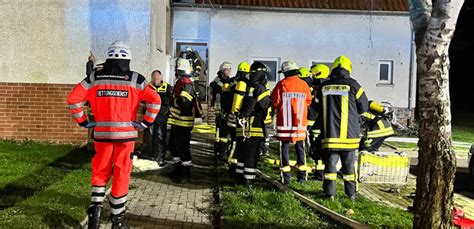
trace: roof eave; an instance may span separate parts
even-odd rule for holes
[[[372,10],[374,11],[366,10],[352,10],[330,9],[326,9],[304,8],[292,8],[270,7],[249,6],[235,5],[221,5],[214,4],[212,5],[208,4],[184,3],[178,3],[176,2],[171,5],[177,8],[189,8],[206,10],[217,10],[221,9],[234,10],[262,11],[277,12],[302,13],[322,13],[345,14],[364,14],[381,15],[404,16],[409,16],[409,11],[384,11]]]

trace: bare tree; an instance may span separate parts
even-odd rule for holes
[[[453,192],[453,186],[456,167],[456,158],[452,146],[450,101],[449,90],[449,67],[448,48],[454,32],[459,12],[464,0],[410,0],[410,15],[415,35],[418,85],[419,137],[419,154],[418,158],[416,195],[414,203],[415,214],[413,228],[446,228],[452,226]]]

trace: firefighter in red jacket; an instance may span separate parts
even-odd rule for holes
[[[132,168],[132,154],[137,136],[137,129],[142,129],[151,125],[160,109],[160,98],[148,84],[143,76],[130,70],[129,66],[131,58],[130,49],[122,42],[116,41],[108,49],[106,62],[102,70],[92,73],[77,85],[67,97],[67,102],[74,120],[81,126],[88,128],[94,127],[94,146],[96,152],[92,160],[92,191],[91,204],[88,210],[89,228],[99,228],[102,203],[104,199],[107,182],[113,176],[111,196],[110,197],[111,217],[113,228],[128,228],[124,222],[125,208],[129,186],[130,175]],[[146,101],[147,110],[142,122],[136,122],[136,116],[140,101]],[[88,100],[95,118],[95,123],[87,121],[82,107]]]
[[[259,145],[264,141],[266,134],[264,121],[270,106],[270,94],[265,85],[268,74],[270,70],[266,65],[260,62],[255,62],[251,65],[248,83],[243,99],[242,106],[237,114],[238,124],[239,122],[236,132],[237,140],[238,162],[236,170],[238,181],[250,186],[256,177],[256,171],[259,158]]]
[[[176,182],[183,183],[190,182],[191,178],[192,159],[190,150],[191,132],[193,128],[196,115],[201,113],[200,104],[193,86],[193,81],[192,77],[194,72],[192,66],[188,60],[179,57],[177,61],[176,72],[177,80],[173,89],[173,93],[171,103],[170,114],[168,122],[171,126],[169,144],[168,143],[170,152],[173,156],[173,160],[174,166],[173,171],[170,175]]]
[[[321,132],[322,138],[322,145],[324,150],[325,178],[324,176],[323,190],[327,198],[334,199],[336,192],[336,187],[337,171],[336,166],[340,158],[341,160],[343,177],[346,195],[352,199],[356,199],[357,183],[357,179],[354,166],[355,158],[355,150],[359,149],[360,137],[360,115],[368,110],[368,102],[367,97],[362,87],[351,77],[352,67],[351,61],[346,56],[341,56],[336,58],[333,64],[330,79],[322,83],[319,88],[317,93],[318,107],[318,113],[322,114],[322,118],[317,120],[322,128]]]
[[[310,89],[306,82],[302,80],[298,77],[300,73],[298,67],[294,61],[287,61],[282,64],[281,71],[286,77],[277,84],[272,93],[272,107],[277,114],[277,139],[281,141],[281,159],[280,166],[282,183],[289,184],[291,177],[291,168],[289,162],[289,143],[295,143],[295,148],[297,155],[297,161],[296,165],[298,169],[297,178],[299,183],[306,183],[308,167],[306,165],[304,142],[307,131],[307,115],[308,107],[311,103],[312,99]]]

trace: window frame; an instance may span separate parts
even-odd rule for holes
[[[276,62],[275,81],[272,81],[268,80],[268,82],[273,83],[278,83],[280,80],[279,73],[278,73],[281,63],[280,64],[281,58],[279,57],[265,57],[255,56],[251,56],[250,60],[251,62],[251,64],[256,61],[274,61]]]
[[[394,65],[394,61],[392,60],[385,59],[383,60],[378,60],[377,77],[377,86],[392,86],[394,85],[393,80],[394,71],[393,67]],[[381,77],[381,65],[384,65],[382,64],[387,64],[389,69],[388,70],[388,80],[382,80]]]

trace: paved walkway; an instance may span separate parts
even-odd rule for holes
[[[171,170],[169,166],[161,169],[145,171],[132,174],[129,196],[127,207],[126,222],[132,228],[212,228],[212,215],[209,214],[209,208],[213,203],[212,191],[214,183],[214,174],[212,147],[212,136],[195,134],[192,139],[196,144],[192,144],[193,160],[194,164],[192,182],[189,184],[177,184],[164,175]],[[103,218],[103,223],[102,228],[110,228],[111,225],[106,214]],[[104,213],[108,214],[108,204],[103,204],[106,208]]]

